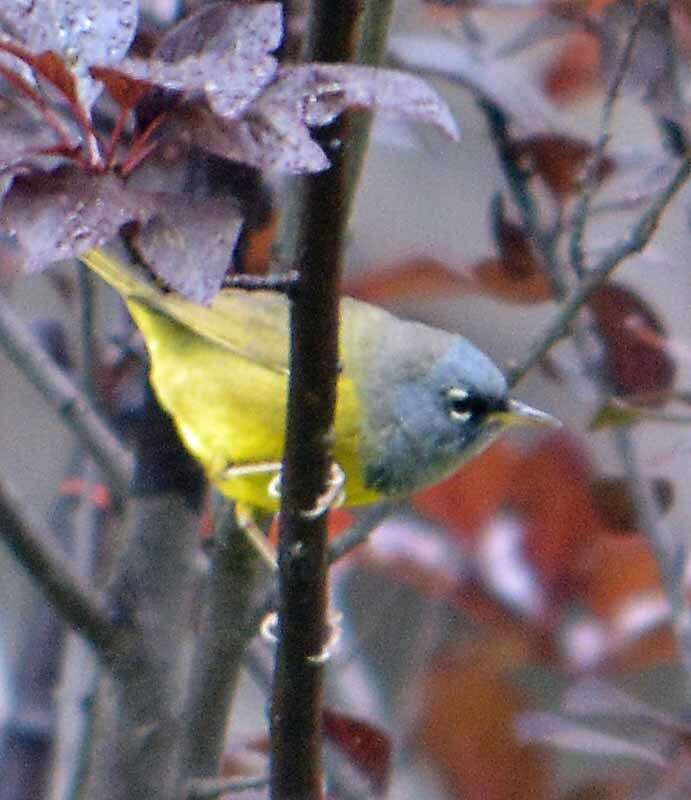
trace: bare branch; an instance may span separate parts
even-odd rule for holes
[[[685,158],[679,165],[670,182],[659,194],[648,210],[641,217],[631,230],[628,236],[608,249],[603,255],[597,265],[585,274],[581,281],[565,300],[560,310],[541,336],[537,338],[524,359],[514,368],[510,370],[508,378],[511,386],[515,385],[528,371],[548,353],[552,346],[566,335],[571,323],[590,297],[610,276],[618,266],[630,256],[641,252],[647,245],[654,234],[667,207],[691,174],[691,159]]]
[[[18,560],[68,623],[91,643],[102,658],[107,659],[112,655],[112,651],[119,628],[110,621],[101,601],[91,588],[85,585],[56,546],[47,532],[27,517],[24,504],[3,478],[0,482],[0,535]]]
[[[294,298],[291,316],[291,360],[278,553],[279,575],[278,640],[271,712],[272,751],[271,774],[272,798],[322,799],[321,736],[323,692],[323,650],[328,636],[327,533],[327,513],[314,513],[327,487],[331,468],[330,440],[335,411],[338,368],[339,301],[342,254],[348,215],[347,121],[342,118],[318,131],[319,141],[330,157],[331,167],[322,173],[299,181],[294,232],[282,254],[286,262],[301,265],[301,288]],[[312,4],[309,59],[324,62],[352,61],[356,54],[358,29],[366,4],[363,0],[331,0]]]
[[[248,291],[269,290],[290,294],[295,291],[299,284],[299,273],[293,269],[289,271],[281,273],[265,275],[239,274],[232,274],[227,276],[222,283],[224,287],[238,288]]]
[[[606,95],[602,111],[599,136],[586,168],[581,185],[581,190],[573,216],[572,229],[569,246],[571,265],[578,276],[584,274],[585,258],[583,246],[584,235],[592,198],[597,184],[597,172],[609,142],[611,134],[610,130],[614,107],[620,93],[622,85],[630,64],[635,43],[648,7],[644,4],[640,4],[632,22],[620,60]]]
[[[29,333],[7,300],[0,295],[0,343],[16,366],[22,371],[69,427],[82,439],[96,461],[112,482],[115,490],[122,496],[127,493],[133,469],[133,459],[104,423],[95,408],[64,372],[56,365]]]
[[[208,591],[204,593],[205,607],[200,633],[195,644],[195,658],[192,666],[186,713],[186,773],[201,779],[216,775],[223,750],[227,722],[246,646],[255,633],[258,622],[253,615],[255,590],[263,574],[262,561],[256,548],[236,521],[234,508],[226,505],[215,538],[216,550],[212,557]]]

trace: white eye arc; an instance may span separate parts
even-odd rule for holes
[[[469,392],[459,387],[455,387],[447,390],[446,395],[449,405],[449,415],[454,421],[461,422],[467,422],[472,418],[473,414],[471,396]]]

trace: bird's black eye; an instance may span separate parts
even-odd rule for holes
[[[449,389],[446,393],[447,401],[448,401],[449,415],[453,420],[460,422],[466,422],[472,417],[475,411],[474,401],[470,393],[464,389],[457,387]]]

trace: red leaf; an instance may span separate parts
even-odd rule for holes
[[[566,104],[585,97],[599,89],[601,85],[600,76],[600,47],[598,39],[592,34],[579,30],[569,36],[557,57],[547,68],[543,77],[543,86],[547,95],[555,102]]]
[[[112,98],[124,109],[133,109],[144,98],[151,88],[151,83],[146,81],[136,79],[114,68],[94,66],[90,68],[91,75],[96,79],[103,82]]]
[[[635,292],[618,284],[610,282],[599,289],[590,299],[590,306],[607,348],[608,374],[616,394],[620,396],[634,395],[651,397],[650,405],[659,405],[656,395],[671,387],[675,378],[677,366],[664,347],[665,331],[662,323],[647,303]]]
[[[468,463],[463,469],[444,481],[417,494],[414,499],[414,506],[418,511],[441,524],[463,539],[474,538],[489,519],[495,514],[502,503],[520,463],[520,454],[506,443],[499,442]]]
[[[350,758],[352,762],[371,782],[375,796],[380,797],[386,794],[390,777],[392,748],[390,738],[384,731],[367,721],[325,708],[322,715],[322,720],[325,734]]]
[[[515,153],[524,167],[541,178],[547,186],[558,198],[562,198],[576,191],[579,186],[579,181],[584,167],[593,150],[592,145],[586,141],[559,135],[546,134],[514,142]],[[614,161],[606,156],[601,158],[597,166],[596,176],[598,183],[603,180],[614,170]]]
[[[73,73],[68,69],[59,55],[52,51],[48,51],[34,57],[31,63],[33,67],[50,82],[59,89],[66,98],[73,103],[78,103],[79,99],[76,82]]]

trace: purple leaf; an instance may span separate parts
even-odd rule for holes
[[[106,65],[117,63],[127,52],[136,31],[138,15],[138,0],[111,0],[107,3],[97,0],[34,0],[30,2],[13,2],[3,4],[0,19],[12,35],[21,41],[36,54],[51,51],[70,57],[66,59],[78,83],[80,97],[85,106],[91,107],[101,90],[88,73],[88,64],[95,63]]]
[[[282,13],[280,3],[262,3],[253,5],[233,4],[216,4],[208,7],[181,23],[165,37],[151,60],[131,59],[122,63],[119,69],[128,75],[170,89],[193,94],[203,93],[216,113],[229,119],[239,119],[248,106],[275,75],[278,61],[268,54],[279,45],[282,35]]]
[[[0,236],[10,237],[19,248],[26,272],[38,271],[55,261],[77,256],[93,247],[102,245],[114,236],[123,224],[133,220],[146,221],[156,209],[155,195],[129,190],[120,179],[112,175],[90,175],[73,168],[61,168],[51,172],[38,172],[25,176],[18,176],[4,198],[0,220]]]
[[[185,135],[199,146],[223,157],[249,164],[265,171],[294,174],[318,172],[328,168],[328,158],[310,136],[309,127],[326,125],[348,108],[370,109],[431,123],[453,138],[457,137],[457,129],[447,107],[434,90],[419,78],[395,71],[350,65],[315,65],[282,69],[278,77],[249,108],[243,119],[238,121],[224,120],[196,109],[190,110],[186,118],[179,117],[177,121]]]
[[[134,238],[133,243],[148,266],[171,288],[190,299],[203,304],[209,303],[220,289],[232,256],[234,248],[242,227],[242,217],[236,203],[226,198],[191,201],[179,195],[162,196],[159,210]]]
[[[458,139],[457,126],[446,104],[427,82],[415,76],[393,70],[346,64],[310,64],[310,65],[282,68],[277,80],[261,97],[258,104],[268,116],[269,109],[277,106],[292,107],[299,118],[308,126],[320,126],[328,124],[349,107],[372,110],[434,125],[451,138]]]
[[[318,172],[329,167],[329,162],[322,150],[311,138],[308,129],[293,115],[279,108],[271,117],[249,115],[241,122],[226,122],[213,114],[194,109],[185,117],[179,115],[176,121],[184,135],[199,146],[221,157],[247,164],[267,172],[282,174],[298,174]]]

